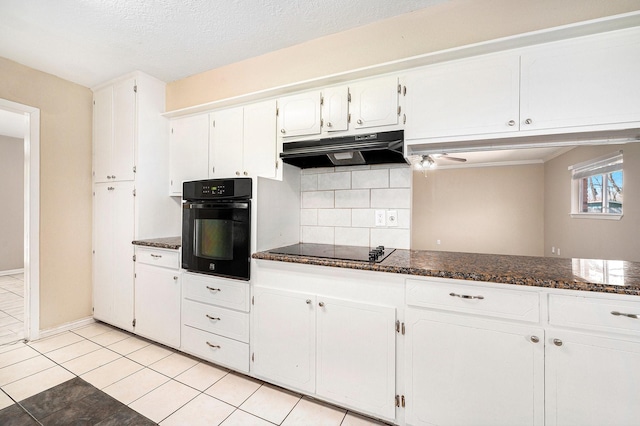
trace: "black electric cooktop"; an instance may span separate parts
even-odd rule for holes
[[[300,243],[269,250],[267,251],[271,253],[298,256],[303,256],[325,258],[340,260],[358,261],[379,263],[396,250],[392,248],[386,248],[383,246],[379,246],[371,248],[368,247],[322,244]]]

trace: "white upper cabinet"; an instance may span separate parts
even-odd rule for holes
[[[242,107],[238,107],[219,111],[212,114],[212,132],[210,140],[210,177],[219,177],[224,178],[240,176],[250,176],[275,177],[277,165],[276,116],[276,106],[275,101],[266,101]]]
[[[314,135],[319,135],[321,131],[321,91],[314,91],[295,95],[283,97],[278,100],[279,117],[278,124],[278,132],[284,137],[288,137]]]
[[[397,76],[387,76],[383,77],[359,82],[349,85],[352,100],[351,105],[351,121],[354,129],[360,129],[384,126],[395,125],[399,123],[399,116],[401,112],[399,109],[399,97],[401,92]]]
[[[324,89],[322,92],[322,109],[323,131],[328,133],[340,131],[347,131],[349,124],[349,110],[350,98],[349,89],[346,85]]]
[[[204,179],[208,178],[209,134],[209,114],[200,115],[173,119],[170,124],[170,195],[182,195],[182,183],[186,181]]]
[[[209,157],[210,173],[210,177],[220,177],[225,178],[239,176],[242,174],[243,162],[243,106],[229,109],[217,111],[211,115],[212,121],[212,131],[210,141]]]
[[[522,55],[522,73],[520,130],[530,130],[604,125],[640,121],[640,29],[631,29],[548,44],[525,50]]]
[[[94,130],[93,134],[94,152],[94,168],[93,172],[95,182],[125,181],[134,179],[136,126],[136,78],[128,78],[94,92]]]
[[[243,134],[244,138],[243,147],[243,170],[253,176],[270,177],[276,177],[276,171],[281,169],[277,152],[276,123],[276,102],[272,100],[249,105],[244,107],[244,113]]]
[[[405,128],[406,139],[413,139],[454,136],[460,135],[508,132],[518,130],[519,118],[519,56],[515,54],[503,54],[470,59],[436,65],[407,73],[406,83],[409,88],[407,99],[407,122]]]
[[[408,117],[405,136],[409,146],[413,143],[427,143],[590,132],[634,128],[640,127],[640,78],[640,29],[634,28],[555,42],[517,50],[434,65],[407,73]]]

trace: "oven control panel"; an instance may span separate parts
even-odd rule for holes
[[[183,182],[183,199],[191,201],[201,200],[224,199],[250,199],[252,196],[252,182],[251,178],[235,178],[231,179],[214,179],[193,181]]]

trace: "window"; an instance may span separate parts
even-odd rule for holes
[[[612,154],[568,167],[572,174],[572,217],[604,218],[609,219],[621,219],[623,212],[623,154],[621,150]]]

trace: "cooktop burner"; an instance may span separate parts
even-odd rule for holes
[[[268,250],[270,253],[325,258],[340,260],[361,261],[365,262],[380,263],[396,249],[379,246],[373,248],[354,246],[302,243],[292,245]]]

